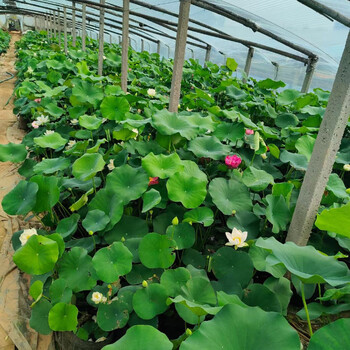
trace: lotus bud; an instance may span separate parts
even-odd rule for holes
[[[236,214],[236,210],[232,210],[232,215],[235,215]]]
[[[343,170],[346,171],[350,171],[350,164],[346,164],[343,166]]]
[[[89,231],[89,235],[91,236],[95,233],[93,231]]]
[[[143,279],[142,286],[145,288],[149,287],[148,286],[148,282],[144,280]]]
[[[123,236],[121,239],[121,243],[122,241],[124,243],[126,240]]]
[[[172,225],[176,226],[177,225],[179,224],[179,220],[177,216],[175,217],[174,217],[172,221]]]
[[[187,328],[186,330],[186,334],[187,336],[191,336],[192,335],[192,331],[191,330]]]

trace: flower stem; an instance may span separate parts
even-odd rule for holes
[[[305,297],[304,284],[305,283],[301,283],[301,294],[304,307],[307,319],[307,321],[309,329],[310,336],[314,335],[313,334],[310,318],[308,309]]]

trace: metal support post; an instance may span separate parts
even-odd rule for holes
[[[105,5],[105,0],[100,0],[100,5],[102,5],[100,8],[100,14],[99,33],[99,47],[98,66],[98,75],[102,76],[103,72],[104,43],[104,24],[105,14],[105,10],[103,6]]]
[[[252,59],[254,55],[254,49],[253,47],[249,47],[249,48],[246,60],[244,71],[246,74],[248,78],[250,70],[251,67]],[[243,79],[243,81],[245,84],[247,80],[245,79]]]
[[[35,23],[34,28],[36,32],[38,29],[37,18],[35,15],[34,19]]]
[[[336,76],[331,94],[329,99],[327,108],[322,121],[314,147],[312,155],[305,175],[287,237],[286,241],[291,241],[302,246],[306,245],[310,236],[317,212],[335,160],[348,120],[350,113],[350,41],[350,33],[349,33],[342,57]]]
[[[76,47],[76,2],[74,1],[72,1],[72,46],[75,47]]]
[[[82,5],[82,50],[85,51],[86,51],[86,5],[84,2]]]
[[[169,108],[169,112],[177,112],[180,98],[181,89],[181,85],[183,70],[183,66],[185,58],[185,54],[187,37],[188,25],[190,9],[191,4],[191,0],[181,0],[180,4],[178,25],[175,52],[173,72],[171,88]]]
[[[50,37],[49,36],[49,25],[48,16],[49,15],[45,14],[45,28],[47,32],[47,39],[48,41]]]
[[[68,52],[68,46],[67,29],[67,9],[68,8],[64,7],[64,21],[63,19],[64,23],[64,49],[66,55]]]
[[[112,34],[109,33],[110,40],[110,44],[112,44],[113,43]]]
[[[210,58],[212,47],[211,45],[207,45],[205,58],[205,62],[211,61],[210,60]]]
[[[307,93],[310,87],[314,72],[316,67],[317,59],[310,57],[307,65],[305,78],[304,79],[301,91],[303,93]]]
[[[127,92],[127,87],[128,65],[128,61],[129,39],[129,0],[123,0],[123,18],[122,39],[122,58],[121,79],[121,87],[124,92]]]
[[[61,35],[61,14],[60,9],[57,10],[58,18],[58,34],[59,46],[61,47],[62,42],[61,38],[62,40]]]
[[[160,55],[161,46],[161,42],[159,39],[157,42],[157,54]]]
[[[145,51],[144,50],[144,39],[141,39],[141,52]]]
[[[53,27],[54,39],[56,39],[57,35],[57,28],[56,17],[56,13],[53,9],[52,13]]]

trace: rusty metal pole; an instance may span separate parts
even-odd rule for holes
[[[350,112],[350,33],[349,33],[343,54],[334,83],[326,111],[323,118],[314,147],[310,161],[305,175],[296,206],[286,240],[291,241],[302,246],[306,245],[309,239],[316,215],[334,163],[349,118]]]
[[[122,58],[121,79],[121,87],[124,92],[127,92],[127,87],[128,65],[128,61],[129,39],[129,0],[123,0],[123,18],[122,39]]]
[[[176,42],[174,62],[172,81],[170,97],[169,110],[171,112],[177,112],[180,98],[181,89],[181,85],[183,70],[183,66],[185,58],[185,53],[186,47],[188,26],[190,9],[191,4],[191,0],[181,0],[180,5],[178,25]]]

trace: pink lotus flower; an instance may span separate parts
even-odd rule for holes
[[[245,132],[246,135],[250,135],[254,134],[254,131],[250,129],[246,129]]]
[[[234,155],[230,156],[228,154],[225,159],[225,163],[228,167],[233,169],[238,167],[241,164],[242,160],[239,156]]]
[[[159,177],[149,177],[149,185],[148,183],[149,187],[151,185],[155,185],[159,183]]]
[[[32,124],[31,124],[34,129],[38,129],[39,127],[39,125],[37,121],[33,121]]]
[[[35,102],[40,103],[41,102],[41,98],[38,98],[34,100]]]

